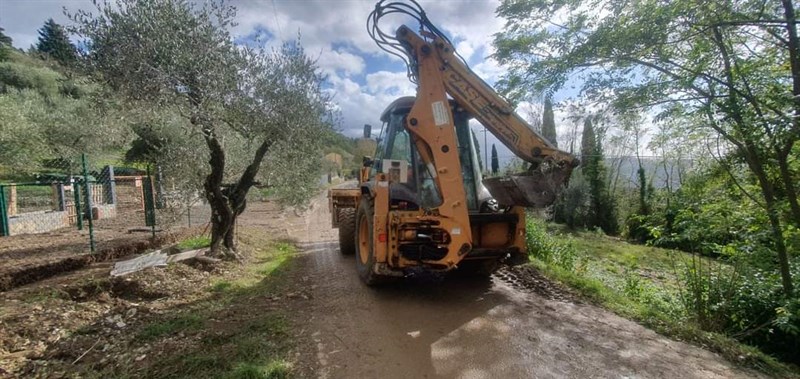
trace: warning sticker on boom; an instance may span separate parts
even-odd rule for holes
[[[444,125],[449,123],[449,118],[448,111],[446,107],[445,102],[442,101],[432,102],[432,105],[434,120],[436,126]]]

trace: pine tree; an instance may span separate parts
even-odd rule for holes
[[[499,170],[499,160],[498,155],[495,144],[492,144],[491,157],[491,169],[493,174],[497,174]]]
[[[581,148],[582,162],[582,172],[589,185],[590,195],[590,205],[586,223],[587,227],[599,227],[607,234],[614,235],[618,233],[618,224],[615,204],[607,189],[606,182],[606,172],[603,160],[602,144],[597,138],[591,118],[586,118],[584,125]]]
[[[8,36],[4,34],[4,29],[0,26],[0,61],[4,60],[9,56],[9,51],[12,47],[12,39]]]
[[[74,45],[70,42],[68,37],[62,26],[57,24],[51,17],[38,32],[39,36],[38,42],[36,48],[38,52],[45,54],[66,66],[72,65],[77,59],[77,54]]]
[[[553,106],[552,101],[549,97],[545,98],[543,115],[542,130],[542,134],[544,138],[550,142],[556,147],[558,147],[556,129],[554,117]]]
[[[12,44],[12,39],[4,33],[4,28],[0,27],[0,45],[4,45],[11,46]]]

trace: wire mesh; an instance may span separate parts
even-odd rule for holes
[[[0,274],[40,267],[50,267],[73,264],[76,257],[92,257],[89,261],[108,259],[125,254],[135,246],[152,246],[185,232],[188,226],[202,231],[210,220],[210,211],[199,192],[190,194],[170,188],[170,178],[163,178],[158,168],[154,166],[152,175],[148,176],[146,168],[132,167],[117,167],[84,156],[70,159],[61,159],[48,162],[40,172],[14,175],[0,174],[0,258],[3,262]],[[148,223],[146,216],[149,212],[152,222]]]

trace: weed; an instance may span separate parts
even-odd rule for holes
[[[590,232],[571,232],[568,236],[550,234],[547,230],[561,232],[558,228],[540,221],[528,220],[527,245],[534,265],[546,276],[564,283],[577,290],[589,300],[605,307],[620,315],[634,320],[660,333],[703,346],[719,353],[731,361],[761,370],[771,374],[793,376],[791,369],[757,349],[743,344],[731,337],[722,334],[732,319],[753,309],[770,309],[768,302],[772,286],[758,283],[770,281],[762,279],[749,285],[738,277],[738,267],[727,263],[713,262],[709,258],[693,256],[690,261],[675,259],[684,253],[626,243]],[[797,303],[783,301],[785,305],[776,304],[771,308],[779,314],[773,322],[763,324],[776,330],[783,328],[790,335],[798,318]],[[742,317],[741,320],[754,324],[752,320]]]
[[[227,280],[222,280],[215,282],[211,287],[211,291],[216,292],[223,292],[231,289],[234,285],[231,281]]]
[[[203,318],[201,315],[194,313],[190,313],[169,320],[153,323],[146,326],[138,333],[137,338],[145,340],[151,340],[159,338],[166,335],[174,334],[180,331],[189,330],[196,330],[201,329],[204,323]]]
[[[193,250],[202,248],[210,246],[211,240],[210,236],[201,235],[189,238],[182,241],[177,245],[179,249],[184,250]]]
[[[266,365],[261,365],[246,363],[237,364],[234,368],[225,378],[232,379],[281,379],[289,377],[289,365],[283,361],[273,361]]]

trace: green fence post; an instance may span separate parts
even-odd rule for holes
[[[91,186],[89,182],[88,175],[87,165],[86,154],[82,154],[82,167],[86,200],[88,219],[89,232],[90,244],[90,249],[93,254],[95,251],[95,243],[93,231],[93,216],[91,206]]]
[[[0,236],[10,236],[9,229],[9,223],[7,211],[6,207],[5,190],[5,186],[0,186]]]
[[[153,182],[150,171],[150,167],[148,164],[146,171],[146,177],[143,185],[145,208],[145,220],[146,226],[151,226],[152,237],[155,238],[156,215],[155,214],[155,201],[153,191]]]
[[[83,229],[83,215],[81,207],[80,198],[80,185],[79,181],[72,177],[72,181],[74,200],[76,220],[77,227],[79,231]]]

